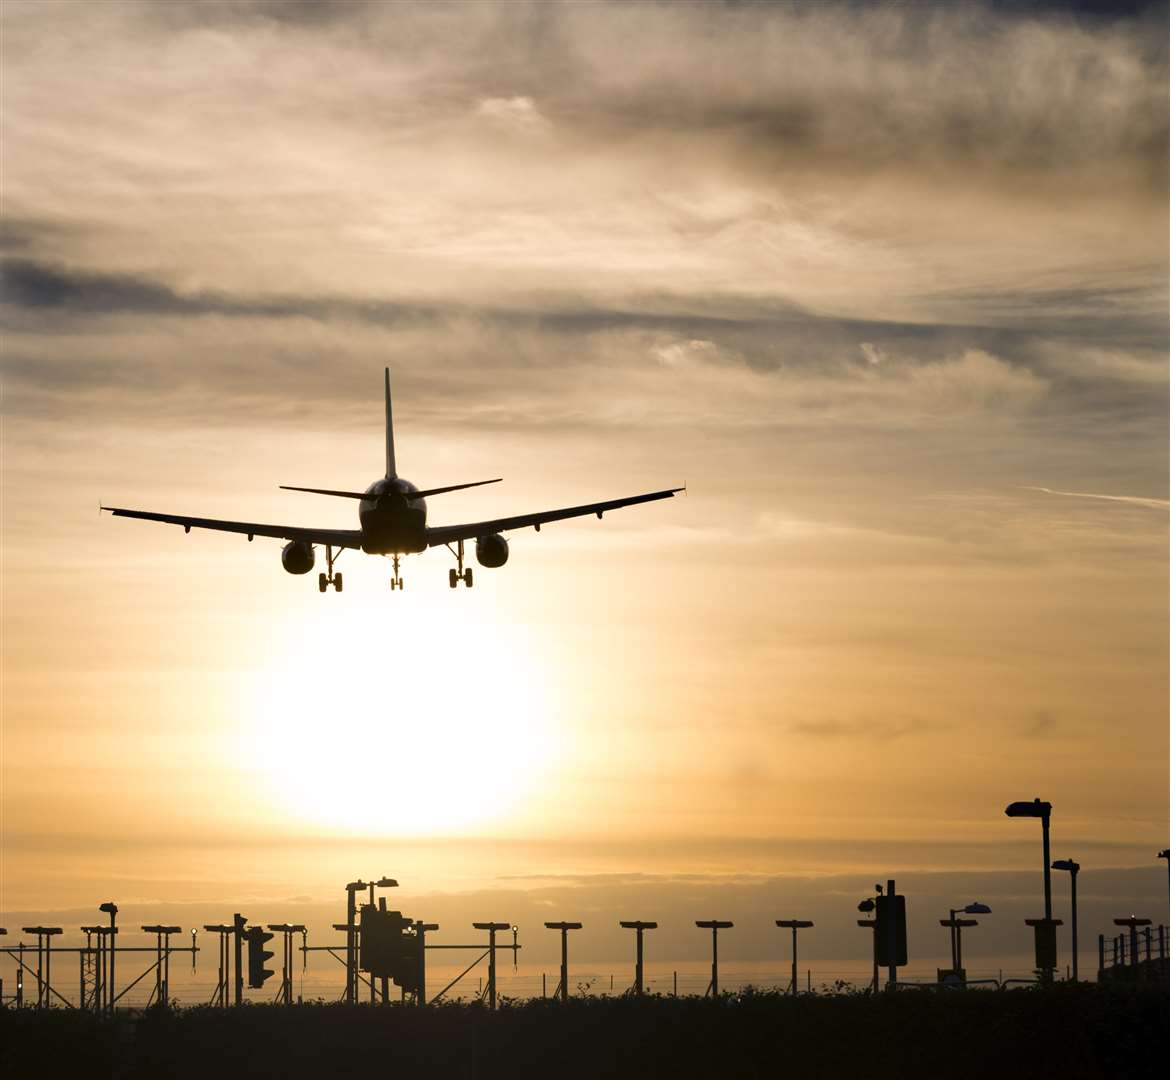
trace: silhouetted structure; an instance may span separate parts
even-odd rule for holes
[[[582,929],[583,924],[579,922],[545,922],[545,928],[559,930],[561,939],[561,957],[560,976],[558,989],[562,1002],[568,1002],[568,950],[567,943],[569,931]]]
[[[814,927],[814,922],[803,920],[776,920],[777,927],[790,928],[792,932],[792,970],[790,991],[794,996],[797,992],[798,986],[797,933],[799,929]]]
[[[1005,809],[1005,814],[1010,817],[1038,818],[1041,822],[1043,855],[1042,860],[1044,895],[1044,919],[1027,919],[1025,924],[1034,927],[1035,962],[1042,981],[1051,983],[1057,965],[1056,928],[1061,922],[1052,918],[1051,878],[1050,873],[1050,824],[1052,804],[1036,797],[1031,802],[1021,801],[1010,803]]]
[[[718,984],[718,930],[731,928],[735,925],[732,921],[709,920],[696,921],[695,925],[700,928],[710,929],[712,933],[712,976],[708,991],[712,997],[717,997],[719,993]]]
[[[658,928],[658,923],[650,921],[630,920],[626,921],[620,921],[619,925],[624,928],[636,930],[636,957],[634,991],[635,995],[642,995],[644,986],[643,945],[643,934],[645,930],[650,930]]]
[[[1052,861],[1051,868],[1069,873],[1071,886],[1071,940],[1072,962],[1071,977],[1074,982],[1079,981],[1079,962],[1077,892],[1077,877],[1081,865],[1070,859]]]

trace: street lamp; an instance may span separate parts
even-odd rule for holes
[[[1158,852],[1157,857],[1167,861],[1168,878],[1170,878],[1170,848],[1166,848]]]
[[[960,909],[950,909],[948,920],[940,920],[940,925],[950,928],[952,970],[957,975],[962,969],[961,934],[963,928],[977,926],[978,922],[973,919],[960,919],[955,916],[959,914],[990,914],[991,910],[989,906],[980,902],[973,902]]]
[[[1044,916],[1042,920],[1024,920],[1035,929],[1036,960],[1043,982],[1051,981],[1056,962],[1055,931],[1056,924],[1052,918],[1049,833],[1052,804],[1035,797],[1031,802],[1023,801],[1012,802],[1005,809],[1006,816],[1014,818],[1021,817],[1040,818],[1042,827],[1044,902]]]
[[[112,902],[105,902],[98,907],[101,912],[109,914],[110,922],[109,934],[110,938],[108,965],[108,997],[110,1015],[114,1014],[116,997],[115,992],[116,984],[115,979],[116,931],[116,917],[118,910],[116,903]]]
[[[1072,981],[1077,983],[1079,974],[1078,965],[1078,923],[1077,900],[1077,875],[1080,869],[1080,864],[1070,859],[1062,859],[1051,862],[1051,868],[1056,870],[1065,871],[1070,874],[1071,892],[1071,936],[1072,958]]]

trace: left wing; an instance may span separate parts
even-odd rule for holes
[[[362,535],[359,530],[333,530],[219,520],[166,514],[104,506],[100,508],[116,516],[122,516],[179,525],[189,532],[192,527],[247,535],[250,540],[255,536],[307,542],[345,548],[361,548]]]
[[[594,514],[600,519],[604,512],[638,504],[668,498],[685,489],[678,488],[596,503],[481,522],[437,527],[427,529],[427,542],[429,547],[477,538],[495,533],[530,527],[539,529],[542,524]]]

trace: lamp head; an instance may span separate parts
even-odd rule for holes
[[[1011,817],[1023,817],[1046,818],[1051,816],[1052,804],[1036,798],[1030,802],[1024,801],[1011,802],[1005,809],[1005,815]]]
[[[973,902],[961,910],[967,914],[990,914],[991,910],[989,906],[980,902]]]
[[[865,912],[869,912],[873,911],[876,905],[873,899],[865,899],[858,904],[858,911]]]
[[[116,915],[118,911],[117,905],[113,902],[106,902],[99,905],[99,910],[112,915]]]
[[[1074,874],[1080,869],[1080,865],[1073,860],[1069,859],[1054,860],[1051,864],[1051,868],[1057,870],[1066,871]]]

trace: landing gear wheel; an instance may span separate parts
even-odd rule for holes
[[[328,580],[325,573],[320,573],[318,578],[319,588],[319,592],[322,594],[326,592],[328,585]]]
[[[343,588],[343,576],[340,572],[335,575],[333,580],[334,588],[337,593],[341,592]]]
[[[464,572],[464,580],[467,587],[470,588],[473,586],[473,571],[471,567],[468,567]]]
[[[454,590],[457,587],[459,578],[456,570],[453,568],[449,570],[449,587]]]

